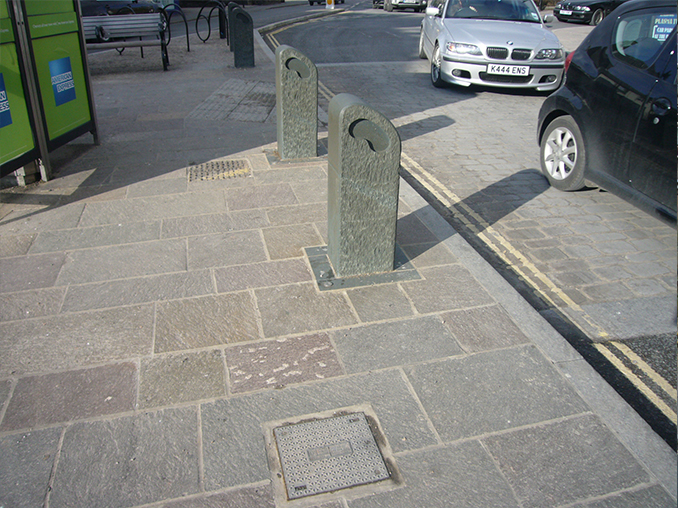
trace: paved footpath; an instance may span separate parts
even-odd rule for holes
[[[165,73],[150,49],[142,61],[135,52],[93,54],[90,61],[102,143],[96,147],[87,135],[57,151],[53,181],[0,192],[0,507],[128,507],[144,505],[182,507],[260,507],[285,505],[275,493],[279,480],[267,458],[270,422],[292,421],[358,407],[377,420],[393,481],[306,498],[301,505],[331,507],[522,507],[591,506],[667,507],[676,505],[676,456],[529,304],[522,299],[424,200],[402,181],[397,240],[418,271],[419,279],[319,292],[304,248],[326,245],[327,157],[301,162],[280,162],[275,156],[274,65],[257,45],[255,69],[234,69],[232,56],[222,41],[211,40],[187,52],[173,41],[170,51],[171,70]]]

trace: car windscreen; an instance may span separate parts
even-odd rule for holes
[[[517,21],[541,23],[540,16],[532,0],[450,0],[447,6],[445,17],[450,18],[479,19],[487,19]]]

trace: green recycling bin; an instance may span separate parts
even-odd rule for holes
[[[25,0],[24,4],[30,41],[40,98],[47,134],[47,145],[50,151],[83,134],[94,129],[91,103],[86,80],[84,59],[82,53],[78,21],[73,0]]]
[[[15,170],[38,157],[29,106],[25,92],[20,67],[19,54],[15,38],[14,28],[6,0],[0,0],[0,177],[5,176]]]

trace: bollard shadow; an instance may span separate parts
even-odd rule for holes
[[[466,232],[476,236],[540,195],[550,187],[540,171],[533,169],[521,170],[490,185],[451,205],[442,202],[432,190],[426,187],[412,174],[401,167],[401,175],[429,204],[433,209],[455,228],[463,227]],[[427,229],[417,215],[416,211],[398,217],[396,236],[396,241],[405,251],[410,259],[416,266],[418,258],[422,264],[433,252],[437,245],[445,241],[448,237],[440,238]]]
[[[402,143],[403,142],[446,128],[455,124],[455,120],[446,115],[436,115],[431,117],[401,125],[396,127]]]

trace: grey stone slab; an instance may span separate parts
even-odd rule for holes
[[[30,235],[26,234],[24,235],[0,236],[0,258],[25,255],[28,251],[36,235]]]
[[[248,293],[231,294],[158,303],[156,314],[155,337],[155,352],[158,353],[199,348],[244,341],[260,339],[256,316],[255,305]]]
[[[251,395],[232,398],[202,405],[202,423],[205,489],[211,490],[268,480],[271,474],[268,467],[261,425],[265,422],[310,414],[362,404],[371,404],[391,447],[394,452],[416,449],[436,444],[435,437],[427,425],[426,420],[398,370],[381,372],[290,387],[280,390],[268,390]]]
[[[299,257],[303,255],[303,248],[322,245],[323,241],[313,224],[296,224],[298,225],[283,226],[263,229],[263,234],[269,255],[271,260]]]
[[[501,307],[494,305],[493,306],[449,312],[440,317],[466,352],[471,353],[513,346],[528,343],[528,339]]]
[[[0,293],[4,293],[51,287],[55,285],[61,269],[66,262],[66,255],[62,253],[53,253],[0,259]]]
[[[0,324],[0,375],[32,373],[50,370],[65,370],[151,354],[153,338],[153,305],[146,305],[78,314],[71,314]]]
[[[220,268],[213,271],[218,293],[224,293],[255,288],[267,287],[308,281],[312,279],[304,259],[291,259]]]
[[[586,502],[573,504],[572,508],[633,508],[644,507],[667,508],[676,508],[676,502],[660,485],[653,485],[648,487],[637,490],[624,492],[606,497],[607,498]]]
[[[5,403],[8,399],[11,390],[12,384],[10,380],[4,380],[0,382],[0,407],[4,407]]]
[[[238,230],[256,229],[270,225],[264,210],[254,210],[246,210],[220,214],[215,214],[165,219],[162,223],[162,238],[171,238],[222,233]]]
[[[135,363],[120,363],[85,370],[69,371],[39,376],[32,376],[19,379],[13,393],[0,428],[1,432],[34,427],[46,426],[56,423],[134,410],[136,397],[136,379],[137,371]]]
[[[57,314],[62,304],[66,288],[52,288],[14,293],[0,294],[0,321],[7,321],[40,317],[44,316]]]
[[[297,199],[288,183],[273,185],[263,185],[239,189],[230,189],[226,191],[226,197],[230,211],[257,208],[267,208],[288,205],[297,204]]]
[[[198,270],[200,271],[183,272],[104,282],[70,286],[63,301],[62,312],[71,312],[129,305],[151,302],[196,297],[214,293],[214,285],[210,270]]]
[[[378,507],[399,508],[410,508],[415,505],[430,508],[467,508],[490,507],[516,508],[520,506],[507,483],[488,455],[476,440],[456,445],[399,455],[396,459],[405,483],[404,487],[391,491],[349,501],[350,508],[374,508]]]
[[[222,397],[226,395],[226,378],[224,361],[220,350],[213,350],[194,353],[185,353],[178,355],[156,356],[141,359],[139,375],[139,407],[143,409],[176,404],[211,398]]]
[[[0,505],[5,507],[30,508],[43,505],[48,489],[48,484],[62,430],[57,428],[35,431],[24,434],[16,434],[0,437]]]
[[[492,298],[471,274],[467,269],[459,265],[452,265],[448,266],[421,269],[420,273],[425,280],[403,283],[402,286],[420,313],[426,313],[453,310],[496,303]]]
[[[379,321],[381,320],[401,318],[413,315],[413,310],[409,301],[396,284],[384,284],[382,285],[361,287],[347,291],[349,297],[354,308],[363,322]]]
[[[75,251],[68,253],[56,283],[63,285],[87,283],[165,273],[182,272],[187,269],[187,258],[185,241],[179,240],[166,240],[160,241],[148,242]]]
[[[624,489],[633,488],[649,481],[649,476],[632,455],[594,415],[585,415],[581,417],[486,438],[483,442],[505,476],[524,507],[529,508],[557,506],[592,497],[605,495]]]
[[[118,419],[74,424],[66,430],[50,500],[51,507],[80,506],[109,508],[133,506],[163,499],[169,499],[199,492],[198,414],[195,406],[140,414]]]
[[[406,365],[444,357],[454,356],[463,354],[462,349],[447,328],[443,325],[438,317],[425,318],[370,325],[362,327],[354,327],[348,330],[334,332],[333,337],[338,351],[346,368],[349,373],[359,372],[402,365]]]
[[[39,232],[72,228],[78,226],[85,205],[81,203],[60,206],[56,205],[44,208],[36,208],[32,207],[24,212],[19,210],[12,213],[3,218],[0,222],[0,236],[11,235],[22,235],[26,234],[31,235]],[[28,195],[23,198],[18,199],[27,199],[30,204],[35,202],[32,198],[39,200],[43,198],[41,196]]]
[[[133,222],[141,220],[149,221],[160,219],[196,215],[222,213],[227,211],[223,192],[200,192],[168,195],[104,202],[90,203],[82,214],[82,218],[79,224],[80,227],[89,227],[108,224],[116,224]]]
[[[676,459],[676,452],[666,444],[642,418],[621,397],[584,359],[577,361],[569,361],[558,364],[559,368],[573,384],[589,406],[595,408],[607,426],[612,430],[625,447],[633,453],[658,480],[661,485],[675,498],[678,494],[678,485],[676,481],[678,474],[678,465]]]
[[[255,486],[241,488],[225,492],[184,499],[174,500],[160,505],[164,508],[271,508],[275,508],[272,491],[269,485],[259,487]]]
[[[415,244],[403,246],[403,249],[413,264],[418,268],[424,268],[434,266],[453,264],[458,262],[457,258],[443,244],[437,243],[424,243],[422,244]]]
[[[358,320],[354,317],[344,293],[320,292],[315,291],[313,283],[260,289],[255,290],[265,338],[283,335],[296,334],[355,324]]]
[[[64,230],[43,232],[38,235],[30,249],[30,254],[72,250],[157,240],[160,236],[160,220],[150,222],[136,222],[128,224],[119,224],[88,228],[79,228]]]
[[[260,233],[256,231],[240,231],[235,232],[192,237],[188,238],[188,265],[190,270],[244,264],[268,260]]]
[[[326,333],[305,336],[279,339],[225,349],[229,376],[229,387],[232,394],[270,388],[282,388],[286,385],[335,377],[344,373],[336,352]]]
[[[145,197],[166,194],[176,194],[188,191],[188,182],[186,177],[182,178],[161,178],[135,183],[129,186],[127,196],[130,198]]]
[[[575,392],[533,345],[519,348],[477,354],[472,356],[405,368],[405,371],[437,431],[445,442],[499,431],[583,412],[587,407]]]
[[[398,218],[396,226],[396,244],[403,246],[413,244],[431,243],[438,240],[435,236],[421,221],[413,212],[409,214]]]
[[[327,220],[327,203],[313,203],[310,204],[282,207],[267,210],[267,215],[272,226],[282,226],[294,224],[313,223]]]
[[[324,178],[320,180],[313,180],[300,182],[294,181],[291,185],[294,192],[297,198],[300,203],[318,203],[323,204],[326,209],[327,197],[327,188],[326,175],[323,174]]]

